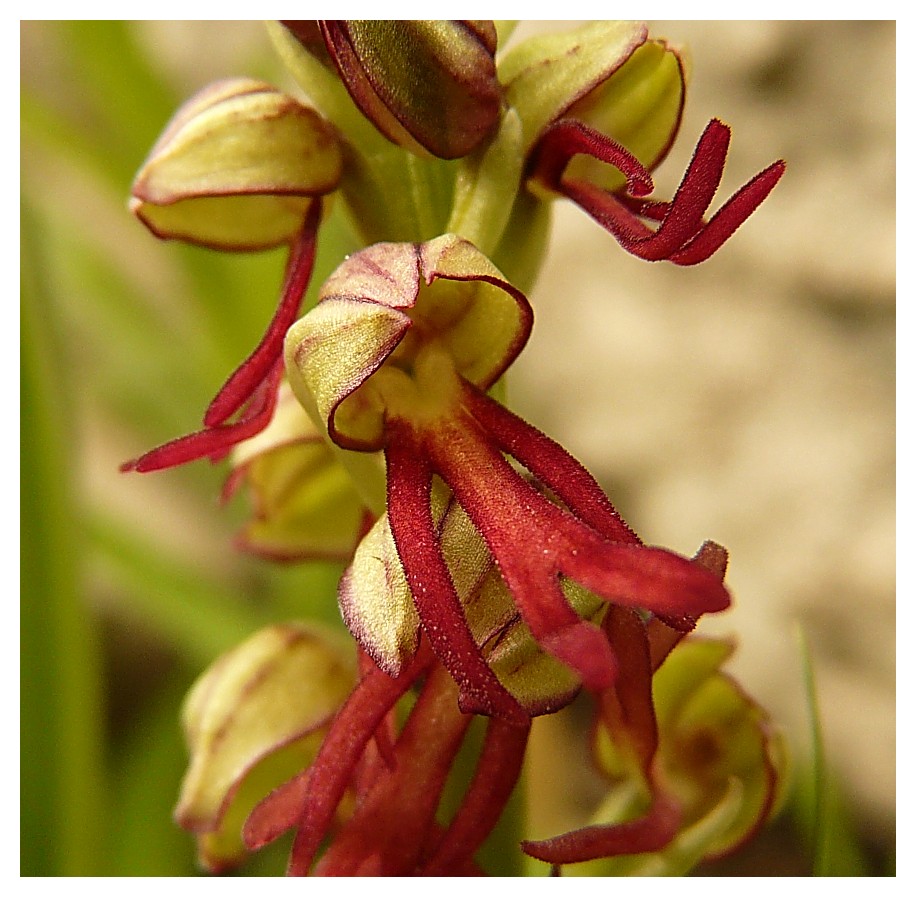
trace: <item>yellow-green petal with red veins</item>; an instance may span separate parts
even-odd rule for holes
[[[591,22],[577,29],[532,37],[513,48],[500,59],[498,69],[508,105],[518,112],[523,126],[523,149],[526,154],[533,148],[543,131],[568,111],[570,107],[610,78],[648,39],[648,31],[644,23],[623,21]]]
[[[355,661],[351,647],[337,636],[313,624],[289,623],[263,629],[217,660],[196,682],[187,696],[182,713],[182,722],[191,757],[175,812],[176,822],[198,836],[201,862],[216,872],[238,863],[246,854],[241,839],[242,823],[255,804],[274,788],[311,763],[319,747],[325,730],[356,682]]]
[[[187,101],[166,128],[137,175],[131,190],[130,210],[157,236],[227,250],[257,250],[289,243],[299,232],[312,199],[335,190],[342,172],[342,154],[332,127],[311,109],[265,83],[249,79],[233,79],[212,84]]]
[[[327,20],[319,23],[327,48],[352,99],[370,121],[391,141],[409,151],[451,160],[468,154],[492,132],[498,121],[501,105],[501,91],[494,60],[497,37],[492,21],[463,21]]]
[[[313,558],[345,560],[351,556],[364,528],[367,512],[349,475],[332,452],[331,448],[284,382],[281,386],[274,416],[265,430],[235,447],[232,457],[233,470],[223,492],[226,499],[244,484],[252,497],[253,516],[236,538],[236,544],[244,550],[275,560],[295,560]]]
[[[396,410],[428,419],[453,410],[453,377],[436,378],[436,359],[441,356],[459,376],[481,389],[488,389],[504,373],[528,339],[532,318],[528,302],[472,244],[454,235],[445,235],[423,244],[387,243],[374,245],[348,258],[323,285],[318,305],[291,328],[286,337],[286,367],[291,386],[305,407],[314,406],[338,446],[369,452],[383,447],[386,415]]]

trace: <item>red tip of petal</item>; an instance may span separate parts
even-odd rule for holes
[[[680,809],[676,802],[663,796],[658,796],[648,814],[636,820],[616,825],[587,827],[542,841],[524,841],[521,846],[525,853],[540,860],[557,865],[660,850],[668,844],[677,832],[681,817]]]

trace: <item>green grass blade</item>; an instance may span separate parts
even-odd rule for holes
[[[21,221],[21,305],[21,583],[20,633],[21,643],[21,873],[25,875],[96,875],[104,873],[105,794],[102,751],[103,737],[100,665],[97,634],[84,600],[81,581],[84,540],[71,478],[73,433],[68,428],[65,367],[46,288],[39,274],[43,269],[34,222],[26,212]]]
[[[808,717],[810,757],[797,797],[798,815],[811,850],[812,860],[812,873],[815,877],[870,876],[870,866],[855,832],[837,783],[830,773],[826,757],[814,667],[808,643],[802,629],[798,626],[797,633]]]

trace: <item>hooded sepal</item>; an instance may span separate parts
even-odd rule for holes
[[[313,624],[288,623],[264,629],[223,656],[199,678],[188,695],[182,711],[182,720],[192,760],[184,779],[175,816],[180,825],[197,834],[201,861],[210,871],[222,871],[240,862],[247,855],[240,837],[243,821],[262,795],[313,761],[327,728],[355,681],[354,657],[346,645]]]
[[[342,169],[342,155],[332,127],[311,109],[265,83],[248,79],[233,79],[215,83],[187,101],[167,127],[137,175],[131,190],[130,209],[155,235],[224,250],[257,250],[289,243],[301,229],[304,218],[314,198],[331,192],[338,184]]]
[[[498,120],[502,95],[495,68],[496,32],[491,21],[320,21],[319,27],[328,52],[352,98],[366,117],[392,142],[413,152],[428,153],[443,159],[454,159],[468,154],[492,132]]]
[[[343,448],[372,451],[383,448],[385,419],[391,412],[390,404],[406,400],[402,372],[417,364],[426,339],[435,334],[462,377],[486,390],[501,376],[527,341],[533,319],[529,303],[472,244],[454,235],[445,235],[423,244],[379,243],[351,256],[324,282],[318,305],[290,329],[286,339],[286,361],[289,380],[300,400],[326,421],[330,437]],[[413,327],[418,331],[416,340],[407,338]],[[372,378],[384,366],[381,377]]]

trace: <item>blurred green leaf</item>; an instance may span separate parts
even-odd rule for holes
[[[98,637],[81,589],[85,541],[71,479],[68,384],[62,338],[55,330],[54,303],[40,274],[45,268],[34,220],[26,209],[21,220],[21,485],[25,500],[21,502],[21,770],[21,873],[27,875],[96,875],[105,873],[104,853],[106,788],[103,765],[102,698]]]
[[[118,746],[118,754],[113,772],[112,829],[110,865],[112,875],[129,876],[160,876],[191,875],[197,873],[194,838],[179,828],[171,819],[187,757],[178,722],[178,713],[188,682],[174,675],[161,689]]]
[[[258,605],[244,601],[242,590],[230,588],[201,574],[151,546],[148,540],[131,533],[119,522],[98,517],[89,521],[92,540],[91,569],[98,579],[118,591],[121,613],[137,620],[177,650],[193,665],[202,669],[220,654],[273,620],[270,605]]]

